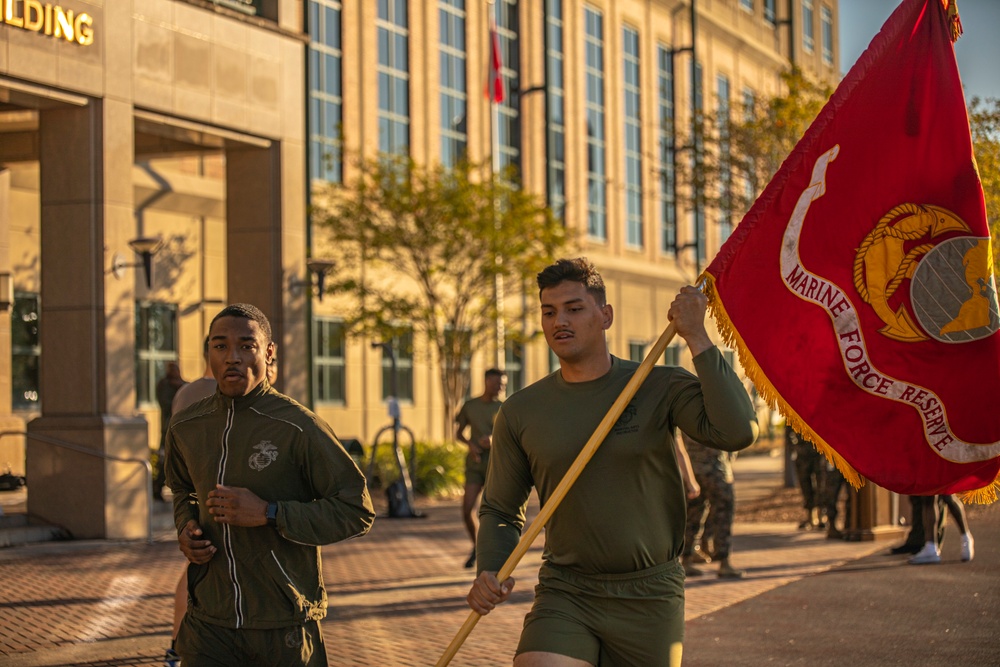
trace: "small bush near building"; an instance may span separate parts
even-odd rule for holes
[[[415,446],[416,454],[416,464],[412,481],[416,493],[427,497],[443,498],[461,494],[464,486],[464,472],[466,448],[458,443],[435,443],[417,442]],[[398,468],[392,446],[390,441],[380,443],[376,456],[374,469],[368,481],[371,488],[385,488],[399,477]],[[361,469],[367,476],[371,453],[371,447],[366,445],[364,464]],[[410,449],[409,442],[399,443],[409,467]]]

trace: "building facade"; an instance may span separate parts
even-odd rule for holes
[[[376,1],[308,0],[309,177],[313,190],[351,179],[352,162],[344,155],[404,154],[423,164],[453,165],[460,158],[486,163],[496,150],[498,167],[516,166],[524,187],[545,197],[581,250],[602,270],[617,319],[608,335],[613,355],[640,360],[667,324],[666,311],[679,286],[692,283],[732,230],[739,214],[697,209],[676,175],[677,162],[691,159],[682,146],[695,108],[714,114],[735,113],[756,98],[780,93],[780,73],[794,63],[819,82],[838,81],[837,0],[489,0]],[[312,304],[312,404],[340,432],[367,441],[391,419],[387,413],[389,359],[385,350],[344,332],[344,314],[330,298]],[[403,421],[422,438],[441,440],[449,436],[432,346],[415,334],[394,342],[399,368],[397,382]],[[557,367],[540,335],[524,346],[507,343],[508,393],[536,380]],[[494,118],[485,90],[490,63],[490,24],[499,37],[505,95]],[[482,371],[498,359],[495,348],[475,351],[468,363],[474,396],[482,387]],[[505,299],[512,311],[527,307],[526,334],[537,329],[534,291]],[[683,345],[676,341],[666,354],[667,363],[689,363]],[[323,230],[312,229],[312,252],[323,252]]]
[[[161,439],[156,384],[168,362],[178,362],[187,380],[204,372],[201,348],[208,322],[225,302],[250,301],[262,307],[274,323],[278,345],[286,350],[305,337],[305,297],[286,288],[304,274],[306,227],[303,7],[299,0],[0,0],[0,286],[9,309],[0,309],[0,357],[11,360],[0,377],[0,422],[6,431],[31,433],[28,445],[16,434],[0,438],[0,464],[25,470],[30,481],[28,512],[69,529],[77,537],[129,537],[145,534],[147,511],[144,462]],[[291,378],[305,378],[306,363],[292,358],[285,364]],[[141,254],[146,251],[152,271],[148,284]]]
[[[77,536],[133,537],[145,532],[144,462],[159,443],[162,423],[155,388],[168,363],[178,363],[187,381],[203,374],[202,343],[212,316],[225,304],[244,300],[260,306],[272,321],[281,364],[278,388],[326,417],[340,435],[369,442],[386,423],[393,383],[404,423],[422,440],[450,439],[435,358],[419,335],[401,336],[386,345],[345,332],[345,311],[335,295],[319,300],[307,259],[323,255],[323,230],[308,222],[311,193],[352,177],[348,154],[400,153],[426,165],[495,160],[518,171],[525,188],[544,197],[579,247],[602,270],[617,317],[609,337],[613,354],[638,360],[665,327],[667,306],[680,285],[691,283],[728,235],[737,218],[695,208],[675,172],[685,158],[680,139],[695,107],[718,112],[779,91],[779,73],[793,61],[814,78],[838,80],[837,0],[696,0],[627,0],[0,0],[0,307],[0,396],[0,465],[29,476],[29,512],[67,527]],[[482,371],[503,359],[512,392],[557,368],[540,335],[526,343],[476,351],[467,362],[473,395],[482,389]],[[506,96],[494,113],[484,91],[489,67],[491,22],[497,30]],[[528,335],[538,329],[531,289],[505,299]],[[689,363],[683,345],[673,345],[664,361]]]

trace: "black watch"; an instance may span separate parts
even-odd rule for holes
[[[277,502],[273,501],[267,504],[265,515],[267,523],[267,525],[273,528],[276,528],[276,520],[278,508]]]

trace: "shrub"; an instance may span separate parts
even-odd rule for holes
[[[432,497],[447,497],[460,494],[464,486],[464,472],[466,448],[455,442],[439,443],[416,442],[415,467],[410,462],[411,448],[405,438],[399,445],[410,469],[415,493]],[[375,461],[375,467],[368,484],[373,488],[385,488],[399,477],[398,466],[390,441],[380,441]],[[371,452],[371,446],[366,446],[362,471],[367,475]]]

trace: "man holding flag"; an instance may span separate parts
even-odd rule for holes
[[[704,325],[706,298],[696,287],[684,287],[672,303],[667,316],[690,347],[698,377],[678,367],[654,367],[547,525],[546,545],[533,607],[527,616],[514,663],[517,667],[605,665],[680,665],[683,635],[684,609],[683,570],[677,559],[682,552],[686,516],[685,493],[671,440],[675,427],[716,448],[731,452],[751,445],[757,434],[755,411],[741,382],[709,338]],[[547,344],[559,358],[561,369],[511,396],[500,409],[494,424],[491,460],[480,510],[476,579],[467,598],[472,610],[485,615],[510,596],[515,580],[498,581],[496,574],[515,548],[524,525],[526,504],[533,485],[544,505],[567,472],[584,443],[640,365],[610,355],[605,333],[613,323],[613,308],[606,300],[603,280],[589,260],[561,260],[538,274],[542,326]]]

